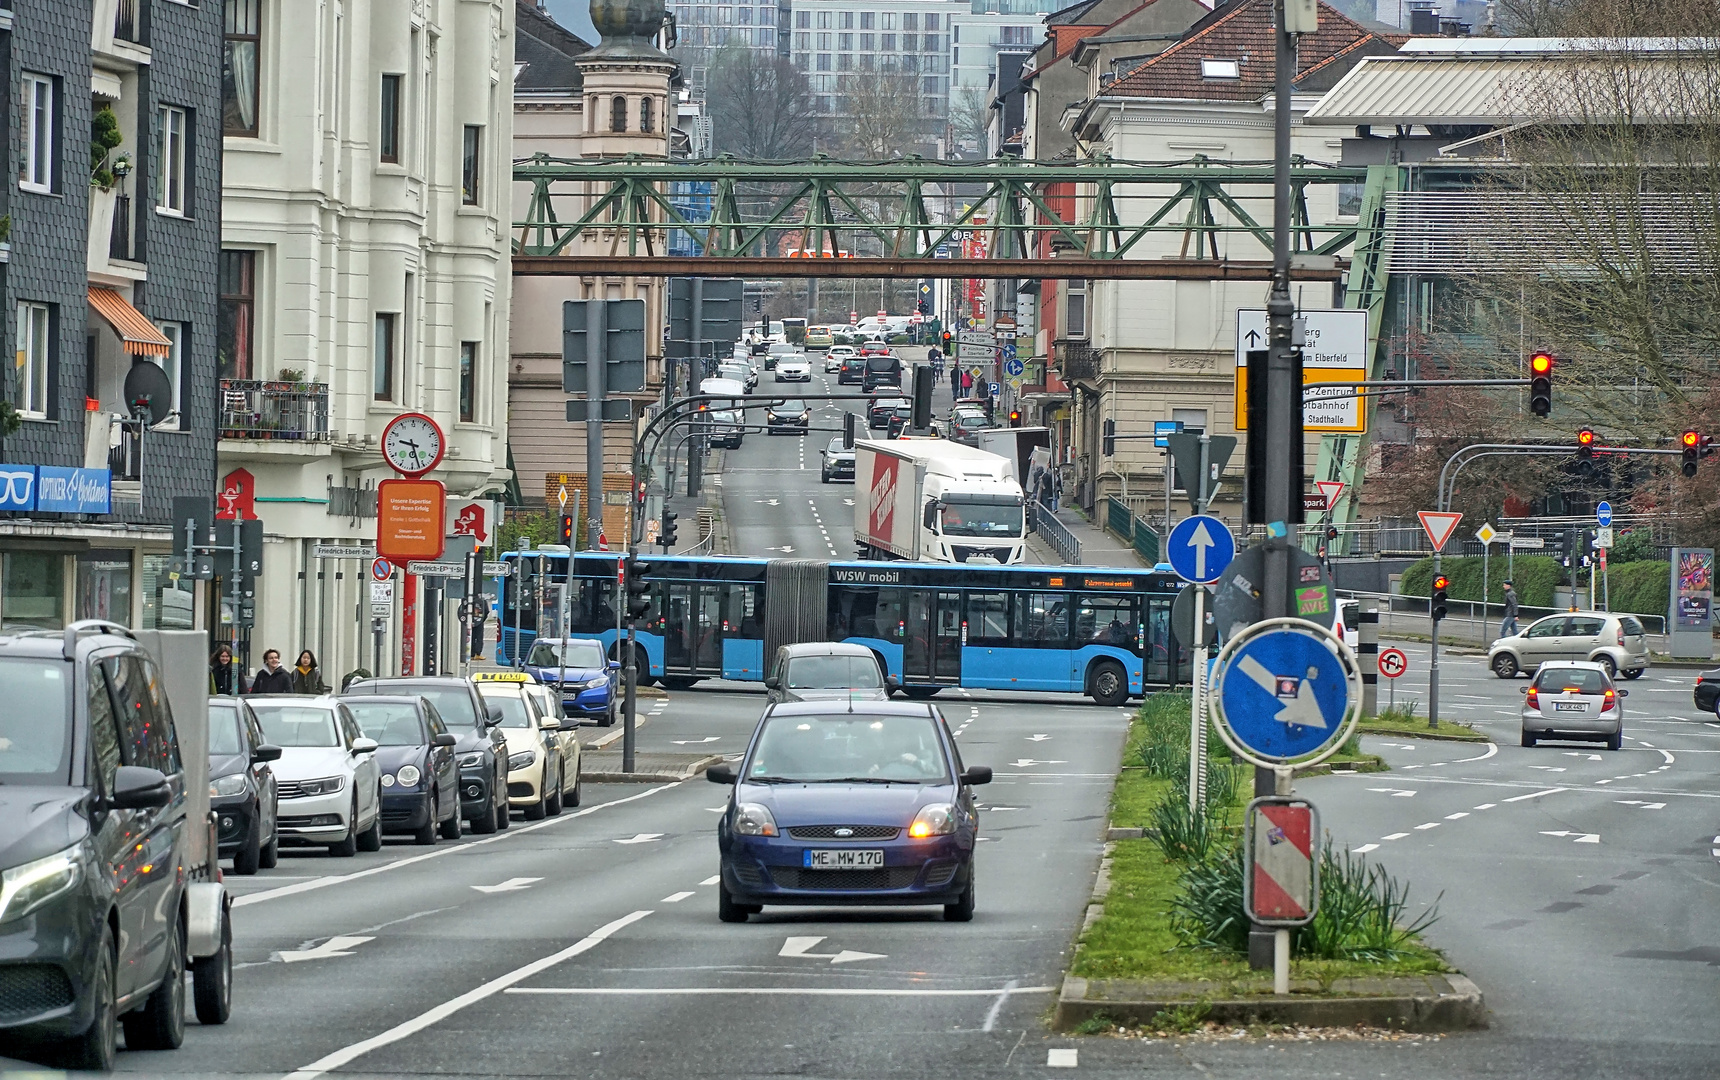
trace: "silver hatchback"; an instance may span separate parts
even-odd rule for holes
[[[823,642],[780,646],[765,680],[768,702],[818,701],[823,700],[850,701],[887,700],[895,686],[895,678],[886,675],[877,655],[868,647],[858,644]]]
[[[1488,655],[1488,666],[1501,679],[1511,679],[1524,672],[1534,672],[1540,665],[1553,661],[1589,661],[1601,666],[1610,678],[1620,674],[1629,679],[1638,678],[1649,667],[1649,644],[1641,621],[1629,614],[1589,611],[1553,614],[1534,621],[1515,635],[1494,640]]]
[[[1621,749],[1624,711],[1622,699],[1628,695],[1628,691],[1616,688],[1608,671],[1599,663],[1566,661],[1543,664],[1535,674],[1529,687],[1524,688],[1525,701],[1521,716],[1521,746],[1534,747],[1540,739],[1605,741],[1609,750]]]

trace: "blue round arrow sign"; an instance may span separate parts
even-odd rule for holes
[[[1217,688],[1224,718],[1235,741],[1257,756],[1285,761],[1314,755],[1341,734],[1349,704],[1350,684],[1344,667],[1325,640],[1315,632],[1288,628],[1264,632],[1237,649],[1218,673]]]
[[[1186,581],[1207,584],[1217,581],[1235,556],[1236,549],[1234,538],[1222,520],[1210,515],[1196,515],[1183,520],[1172,529],[1166,545],[1166,556],[1174,571]]]

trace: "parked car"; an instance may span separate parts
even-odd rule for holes
[[[562,713],[567,718],[591,718],[603,727],[615,724],[619,705],[620,662],[608,659],[601,641],[587,638],[535,639],[522,668],[541,684],[553,690],[559,688]]]
[[[970,446],[978,446],[978,432],[991,426],[989,421],[983,410],[978,409],[957,407],[953,411],[944,431],[945,437]]]
[[[559,695],[549,687],[536,682],[523,684],[527,695],[536,703],[541,714],[546,717],[553,717],[561,723],[558,730],[546,730],[546,741],[561,760],[560,773],[574,777],[572,789],[563,789],[562,798],[565,806],[579,807],[582,796],[582,749],[577,732],[578,721],[565,714],[558,699]]]
[[[283,843],[327,846],[330,855],[349,858],[359,851],[380,851],[382,839],[380,771],[374,755],[379,745],[361,731],[347,706],[336,698],[265,694],[248,699],[268,741],[283,750],[274,767],[280,811],[280,832]]]
[[[972,788],[992,780],[989,767],[964,767],[949,728],[934,704],[879,702],[799,702],[768,705],[738,766],[718,764],[707,771],[709,781],[735,786],[718,822],[719,863],[718,916],[723,922],[743,922],[767,905],[940,904],[947,921],[970,921],[975,910],[974,857],[979,821]]]
[[[380,773],[383,831],[390,833],[409,833],[419,845],[433,845],[439,836],[457,841],[463,834],[460,812],[460,788],[455,749],[457,737],[449,731],[429,700],[417,696],[360,695],[343,699],[365,735],[379,744],[375,756]]]
[[[1693,690],[1693,702],[1697,710],[1720,713],[1720,667],[1699,672]]]
[[[797,399],[779,399],[771,403],[767,409],[767,433],[773,435],[781,432],[805,435],[809,431],[810,413],[805,403]]]
[[[865,368],[865,358],[858,355],[843,357],[838,374],[838,384],[862,384],[864,380]]]
[[[348,687],[345,696],[364,694],[423,696],[431,702],[447,727],[457,738],[456,751],[461,783],[461,814],[476,834],[488,834],[508,827],[507,796],[507,742],[499,727],[500,714],[485,704],[471,681],[451,676],[378,678],[358,681]]]
[[[279,849],[277,785],[270,763],[279,760],[282,748],[268,743],[249,704],[237,697],[214,697],[209,700],[209,754],[210,808],[217,816],[218,856],[233,859],[234,874],[247,875],[277,865]]]
[[[544,713],[520,683],[504,680],[508,675],[521,680],[529,678],[522,672],[498,672],[478,685],[484,700],[501,711],[501,728],[506,738],[509,753],[508,792],[510,807],[520,809],[528,821],[561,814],[565,791],[580,779],[567,773],[567,763],[559,746],[551,742],[550,735],[561,730],[561,720]]]
[[[811,382],[811,364],[802,354],[801,356],[785,357],[780,360],[775,370],[775,381],[779,383],[792,381],[805,382]]]
[[[825,347],[832,346],[834,339],[830,326],[817,325],[808,327],[805,334],[804,343],[808,348]]]
[[[56,1055],[67,1068],[112,1070],[119,1026],[123,1025],[129,1050],[178,1048],[184,1038],[188,847],[186,792],[188,765],[182,765],[162,676],[151,656],[122,628],[90,622],[51,632],[7,632],[0,643],[0,832],[0,1045],[7,1054],[27,1040]]]
[[[1639,678],[1649,665],[1649,644],[1641,622],[1633,616],[1606,612],[1582,611],[1556,614],[1536,620],[1517,634],[1496,640],[1489,649],[1488,666],[1499,678],[1510,679],[1522,672],[1533,672],[1540,664],[1555,660],[1584,660],[1600,664],[1611,677],[1618,673],[1629,679]]]
[[[868,406],[867,421],[869,429],[887,428],[891,414],[898,408],[905,405],[911,409],[911,401],[899,395],[901,390],[896,387],[880,387],[880,393],[888,396],[874,397]]]
[[[821,469],[821,482],[828,483],[839,480],[845,480],[851,483],[855,481],[855,453],[852,447],[844,447],[842,437],[838,436],[832,439],[826,448],[820,451],[822,460]]]
[[[814,642],[780,646],[766,675],[767,702],[812,701],[885,701],[894,687],[896,679],[887,676],[876,654],[866,646],[853,643]]]
[[[1604,741],[1611,752],[1621,749],[1624,711],[1622,700],[1629,692],[1616,688],[1609,670],[1602,664],[1583,661],[1551,661],[1541,665],[1529,687],[1524,688],[1525,701],[1521,716],[1521,746],[1533,747],[1543,739]]]

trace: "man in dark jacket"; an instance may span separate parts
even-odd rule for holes
[[[1518,597],[1511,581],[1504,581],[1503,586],[1503,617],[1500,629],[1500,637],[1511,636],[1517,634],[1517,620],[1519,605]]]
[[[293,681],[290,672],[281,666],[279,651],[270,648],[263,656],[264,666],[259,670],[252,683],[251,694],[289,694],[293,692]]]

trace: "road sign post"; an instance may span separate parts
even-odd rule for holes
[[[1274,994],[1289,994],[1289,929],[1309,924],[1317,913],[1319,896],[1319,819],[1317,809],[1308,801],[1285,796],[1268,796],[1255,799],[1247,807],[1244,829],[1244,908],[1253,924],[1274,928]]]
[[[1407,655],[1395,647],[1382,650],[1378,658],[1378,672],[1389,680],[1388,709],[1395,709],[1395,681],[1407,671],[1408,662]]]
[[[1186,518],[1170,531],[1165,545],[1168,558],[1178,575],[1198,586],[1204,586],[1218,580],[1235,555],[1235,541],[1229,530],[1220,519],[1202,514]],[[1204,685],[1205,652],[1204,639],[1206,590],[1197,586],[1194,598],[1194,637],[1190,648],[1194,659],[1192,685],[1189,779],[1189,810],[1198,813],[1204,801],[1205,756]]]
[[[1418,511],[1418,517],[1434,549],[1432,574],[1437,579],[1440,575],[1442,550],[1462,518],[1461,513],[1438,511]],[[1433,605],[1430,600],[1430,659],[1428,704],[1429,714],[1428,726],[1432,730],[1438,726],[1439,630],[1439,619],[1433,615]]]

